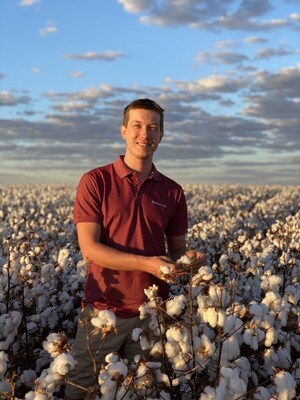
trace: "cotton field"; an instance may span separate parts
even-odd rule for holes
[[[156,286],[144,288],[148,301],[140,307],[140,318],[150,315],[150,331],[133,330],[132,334],[150,354],[147,360],[137,354],[134,362],[130,364],[115,354],[107,354],[106,363],[97,374],[101,399],[228,400],[236,399],[273,400],[300,399],[300,187],[280,187],[229,185],[186,185],[185,189],[189,210],[189,230],[187,239],[190,248],[201,250],[207,254],[207,265],[194,272],[192,260],[185,260],[190,266],[190,275],[176,280],[166,266],[162,266],[162,276],[170,280],[170,297],[165,303],[158,297]],[[0,399],[46,400],[63,398],[68,372],[76,365],[72,356],[72,346],[86,274],[86,266],[81,257],[72,218],[75,186],[0,186],[0,239]],[[100,313],[93,321],[94,328],[107,332],[114,329],[115,317],[110,311]],[[85,399],[100,398],[96,390],[89,390]]]

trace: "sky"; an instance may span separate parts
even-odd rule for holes
[[[300,0],[14,0],[0,0],[0,184],[22,184],[43,183],[76,184],[83,173],[93,168],[113,162],[119,154],[124,154],[125,147],[119,131],[125,106],[134,99],[147,97],[157,101],[165,110],[165,135],[154,157],[154,163],[160,171],[182,184],[300,185]]]

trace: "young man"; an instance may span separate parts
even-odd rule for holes
[[[84,258],[88,263],[88,272],[83,303],[83,310],[79,321],[74,350],[77,366],[71,375],[65,391],[66,399],[83,399],[87,393],[86,389],[97,383],[94,359],[98,369],[104,362],[105,356],[112,351],[119,352],[121,356],[131,361],[135,355],[142,353],[138,342],[132,342],[131,335],[133,328],[140,327],[146,329],[148,321],[139,319],[139,307],[146,299],[144,289],[154,284],[158,285],[160,297],[168,298],[168,284],[162,280],[161,266],[169,265],[179,274],[185,273],[185,266],[174,262],[185,253],[197,259],[197,265],[202,265],[206,259],[203,254],[187,250],[185,236],[187,232],[187,208],[183,189],[175,182],[157,171],[152,162],[154,154],[164,136],[163,125],[164,110],[154,101],[147,99],[138,99],[129,104],[124,110],[123,124],[120,129],[122,137],[126,144],[125,156],[119,156],[114,163],[93,170],[84,174],[78,186],[74,210],[74,220],[76,224],[80,248]],[[102,337],[100,333],[94,334],[87,340],[86,325],[99,311],[108,309],[117,315],[117,333],[109,333],[99,350]]]

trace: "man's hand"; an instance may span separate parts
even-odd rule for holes
[[[200,267],[206,265],[207,261],[205,254],[201,252],[198,252],[194,250],[189,250],[185,252],[185,255],[180,258],[177,262],[177,266],[180,267],[186,271],[184,272],[189,272],[196,273]],[[187,260],[182,261],[182,259],[186,256],[187,256]]]

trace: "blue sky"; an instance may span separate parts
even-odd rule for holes
[[[0,6],[0,183],[77,183],[81,175],[90,169],[113,161],[118,154],[124,153],[124,145],[119,132],[123,109],[133,99],[147,97],[154,99],[165,109],[165,136],[153,160],[159,170],[181,183],[217,184],[230,183],[270,185],[300,185],[300,0],[68,0],[0,0]]]

